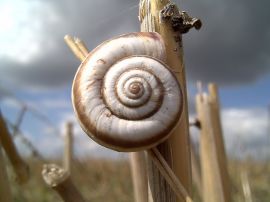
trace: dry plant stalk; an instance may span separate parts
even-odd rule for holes
[[[29,168],[28,166],[23,160],[20,156],[17,150],[10,134],[3,118],[1,112],[0,113],[0,145],[1,143],[11,163],[16,174],[16,181],[20,184],[26,183],[28,181],[29,177]]]
[[[135,201],[136,202],[147,202],[148,200],[148,187],[147,172],[146,167],[145,156],[144,152],[133,152],[129,154],[131,171],[132,177]]]
[[[86,46],[84,42],[80,39],[76,37],[75,40],[75,42],[77,46],[81,51],[85,57],[88,55],[89,51]]]
[[[200,157],[202,173],[203,193],[203,202],[225,202],[222,193],[221,181],[221,177],[219,172],[217,158],[216,146],[214,142],[214,136],[213,129],[211,125],[210,111],[210,107],[208,103],[208,96],[205,94],[198,94],[196,97],[196,103],[197,113],[201,124],[200,145]]]
[[[12,202],[12,198],[10,184],[9,184],[7,172],[3,157],[1,143],[0,145],[0,201],[3,202]]]
[[[183,186],[165,160],[157,148],[152,148],[154,149],[147,150],[148,155],[151,159],[155,165],[159,170],[162,175],[175,193],[179,199],[181,199],[187,202],[192,202],[192,200],[184,186]]]
[[[43,166],[42,174],[43,178],[47,185],[48,185],[53,189],[60,195],[64,202],[85,202],[85,201],[81,194],[75,186],[70,177],[69,173],[60,167],[54,164],[47,164]]]
[[[219,108],[218,96],[217,89],[216,85],[210,83],[209,88],[209,95],[205,93],[204,94],[200,93],[196,96],[196,104],[197,112],[200,122],[201,126],[200,147],[201,160],[203,196],[203,201],[208,202],[214,202],[218,201],[223,202],[231,202],[230,187],[229,178],[227,168],[226,156],[223,139],[220,119]]]
[[[71,175],[72,169],[73,151],[73,124],[71,122],[67,122],[66,125],[66,133],[64,137],[65,145],[64,149],[64,153],[63,166],[66,171]]]
[[[185,69],[183,59],[182,37],[180,33],[174,31],[170,20],[162,20],[161,11],[166,8],[170,8],[171,1],[167,0],[140,0],[140,11],[139,18],[141,22],[141,31],[158,32],[164,38],[167,55],[167,63],[174,73],[175,73],[178,80],[181,85],[184,99],[183,111],[181,120],[173,133],[167,141],[158,146],[158,148],[178,179],[183,185],[189,194],[191,191],[191,165],[190,154],[189,131],[189,126],[187,104],[186,82],[185,75]],[[154,202],[182,202],[186,200],[178,197],[176,200],[175,196],[155,166],[149,163],[149,178]]]
[[[211,122],[213,129],[217,155],[217,159],[219,166],[219,171],[221,175],[222,190],[223,192],[225,202],[230,202],[231,200],[231,192],[230,188],[231,188],[229,175],[228,172],[227,159],[224,141],[223,138],[223,133],[221,124],[220,107],[218,91],[218,88],[216,84],[212,83],[211,82],[208,86],[209,96],[210,114],[211,118]]]
[[[191,146],[191,153],[192,169],[192,178],[197,190],[200,197],[202,198],[202,189],[201,174],[199,165],[198,161],[199,162],[195,153],[194,145],[192,143]]]
[[[81,61],[83,61],[86,57],[88,53],[88,50],[83,41],[78,38],[74,39],[75,38],[68,35],[67,34],[64,38],[64,39],[66,43],[77,58]]]

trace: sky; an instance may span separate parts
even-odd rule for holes
[[[45,155],[62,152],[64,127],[66,121],[70,120],[76,122],[70,100],[72,80],[80,63],[72,54],[64,42],[63,37],[67,34],[80,37],[86,44],[90,51],[103,41],[115,36],[126,33],[139,31],[138,12],[138,1],[132,0],[83,0],[79,1],[71,0],[46,1],[38,0],[0,0],[0,106],[4,116],[14,124],[21,108],[21,103],[27,104],[30,109],[25,115],[21,128],[22,133]],[[227,150],[231,154],[237,155],[243,152],[253,156],[270,155],[269,147],[270,139],[270,131],[268,127],[268,114],[270,103],[270,35],[269,12],[270,2],[266,0],[255,1],[249,0],[203,0],[199,1],[189,0],[175,1],[181,10],[187,11],[190,15],[201,19],[203,23],[201,31],[193,30],[183,36],[184,42],[184,56],[186,68],[189,100],[190,117],[196,116],[194,108],[194,97],[196,93],[196,81],[202,81],[205,90],[208,82],[214,82],[219,86],[222,111],[222,121]],[[75,128],[76,143],[75,148],[77,155],[96,155],[117,157],[123,155],[102,148],[88,138],[76,123]],[[16,143],[23,150],[21,141],[16,139]],[[42,119],[41,115],[46,117],[46,122]],[[196,134],[196,129],[190,132]],[[20,102],[15,101],[14,97]]]

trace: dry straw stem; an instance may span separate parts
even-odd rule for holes
[[[85,202],[85,201],[81,194],[75,186],[72,181],[70,177],[69,173],[60,167],[54,164],[47,164],[43,166],[42,174],[43,178],[47,185],[48,185],[53,189],[60,195],[64,202]]]
[[[214,132],[211,119],[211,110],[209,102],[209,98],[207,94],[198,94],[196,97],[196,104],[198,116],[201,123],[200,147],[200,153],[202,174],[203,202],[226,202],[223,192],[222,186],[221,175],[219,168],[219,165],[217,157],[217,146],[215,143],[215,139]]]
[[[194,183],[196,187],[200,197],[202,197],[202,189],[201,174],[199,164],[199,160],[197,158],[194,147],[195,147],[192,143],[191,145],[191,153],[192,169],[192,178]]]
[[[64,38],[64,39],[66,43],[77,58],[81,61],[83,61],[86,57],[88,53],[88,50],[83,42],[78,38],[74,39],[75,38],[68,35],[67,34]]]
[[[89,51],[86,46],[84,42],[80,39],[76,37],[75,40],[75,44],[76,42],[77,46],[81,51],[85,57],[88,55]]]
[[[71,175],[72,169],[73,151],[73,124],[71,122],[67,122],[66,125],[66,133],[64,137],[65,145],[64,149],[64,153],[63,166],[66,171]]]
[[[132,179],[133,183],[134,191],[135,202],[147,202],[148,200],[148,187],[147,174],[145,158],[145,153],[143,152],[133,152],[129,154],[131,171],[132,175]]]
[[[196,100],[197,111],[201,125],[200,148],[201,152],[201,161],[203,189],[203,195],[204,201],[211,202],[219,201],[224,202],[231,202],[231,194],[229,177],[227,167],[227,161],[223,138],[220,116],[220,110],[218,94],[218,90],[216,84],[210,83],[208,87],[209,94],[202,94],[200,88]]]
[[[223,133],[221,124],[220,107],[218,91],[218,88],[216,84],[212,83],[211,82],[208,86],[209,96],[210,116],[211,120],[211,124],[213,128],[215,144],[216,145],[217,159],[219,166],[219,171],[221,175],[222,190],[223,192],[224,198],[226,202],[230,202],[231,200],[231,196],[230,183],[227,165],[227,159],[224,142],[223,137]]]
[[[181,182],[189,194],[191,191],[191,163],[190,154],[189,131],[189,126],[187,104],[185,69],[183,59],[183,51],[182,38],[180,33],[173,30],[170,21],[162,21],[160,14],[161,10],[172,1],[166,0],[140,0],[140,14],[139,18],[141,22],[141,31],[158,32],[162,36],[165,43],[167,55],[167,64],[176,74],[176,76],[182,88],[183,96],[184,100],[182,118],[175,130],[167,141],[160,145],[158,147],[167,163],[171,166],[174,173]],[[167,187],[166,183],[154,166],[150,165],[149,174],[150,183],[154,202],[175,202],[173,201],[182,202],[185,200],[178,198],[176,201],[173,194]]]
[[[0,144],[0,201],[3,202],[12,202],[12,198],[10,184],[9,184],[7,172],[5,163],[4,162],[3,154],[2,153],[2,148]]]
[[[177,177],[167,163],[160,153],[157,148],[154,148],[147,151],[148,155],[154,163],[167,182],[171,187],[174,191],[178,198],[183,199],[187,202],[192,202],[192,200],[187,191],[178,179]]]
[[[26,183],[28,181],[29,177],[29,168],[27,164],[23,161],[18,152],[15,146],[7,127],[3,118],[0,111],[0,142],[2,145],[13,167],[16,174],[16,181],[20,184]]]

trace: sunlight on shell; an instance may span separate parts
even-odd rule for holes
[[[179,119],[182,111],[182,96],[180,87],[178,81],[170,70],[163,62],[166,56],[164,43],[160,35],[156,33],[130,33],[105,42],[92,51],[79,68],[75,77],[73,85],[73,103],[75,111],[82,127],[87,134],[101,145],[120,151],[135,151],[145,149],[154,146],[167,138]]]

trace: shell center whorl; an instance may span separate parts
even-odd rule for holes
[[[136,94],[135,95],[139,93],[142,89],[143,88],[141,84],[137,82],[133,82],[135,83],[131,83],[129,86],[129,90],[132,94]]]
[[[143,61],[145,60],[143,57],[132,57],[123,60],[117,63],[110,68],[105,75],[103,83],[104,87],[103,96],[108,107],[112,112],[113,114],[122,119],[131,120],[137,120],[144,119],[149,117],[157,111],[163,98],[162,89],[159,79],[150,69]],[[146,59],[151,60],[153,59]]]
[[[117,89],[117,93],[119,98],[122,103],[128,106],[138,106],[143,104],[148,101],[149,97],[151,93],[151,88],[148,83],[142,75],[141,75],[137,73],[143,73],[136,70],[135,72],[133,71],[124,72],[120,77],[118,82]],[[134,103],[136,102],[137,104]]]

